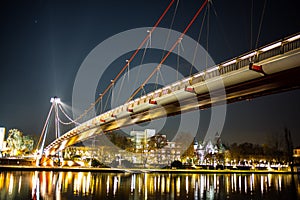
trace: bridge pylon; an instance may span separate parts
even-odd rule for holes
[[[54,115],[54,121],[55,133],[55,137],[56,139],[60,137],[60,131],[58,109],[59,104],[61,104],[61,99],[55,96],[50,99],[51,105],[50,109],[49,111],[44,125],[42,131],[39,141],[36,148],[37,149],[36,154],[36,166],[40,166],[43,155],[44,150],[44,146],[47,135],[49,128],[50,119],[51,115]],[[60,151],[58,154],[58,162],[59,164],[62,160],[62,154]]]

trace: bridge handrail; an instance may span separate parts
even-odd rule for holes
[[[170,93],[176,91],[180,90],[190,85],[211,79],[212,78],[234,71],[249,65],[251,63],[257,63],[272,57],[280,55],[294,50],[300,48],[300,33],[294,35],[277,41],[269,44],[257,49],[246,53],[242,55],[219,64],[197,73],[182,80],[181,80],[150,93],[144,96],[131,101],[120,107],[133,107],[134,103],[139,101],[143,98],[148,97],[153,99]]]

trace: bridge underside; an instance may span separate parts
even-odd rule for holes
[[[220,104],[238,102],[236,101],[250,100],[254,98],[277,93],[298,89],[300,88],[300,66],[292,69],[270,75],[263,76],[260,78],[235,85],[225,88],[226,93],[225,100],[222,95],[222,98],[214,97],[212,101],[209,93],[197,95],[197,104],[195,103],[194,98],[182,100],[182,101],[175,103],[163,105],[163,106],[146,111],[138,113],[133,114],[126,118],[116,120],[101,126],[101,129],[105,132],[111,131],[119,128],[120,124],[131,125],[137,123],[141,123],[152,120],[162,117],[166,115],[171,116],[197,109],[204,109]]]

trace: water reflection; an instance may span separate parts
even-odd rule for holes
[[[75,172],[23,172],[17,171],[11,172],[0,172],[0,199],[54,199],[58,200],[79,198],[98,199],[225,199],[230,198],[273,199],[300,199],[300,179],[299,175],[280,174],[183,174],[156,174],[148,173],[138,174]]]

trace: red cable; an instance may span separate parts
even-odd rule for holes
[[[176,0],[172,0],[168,6],[162,14],[155,24],[152,28],[150,32],[141,43],[133,54],[125,65],[117,75],[107,87],[103,92],[96,100],[94,103],[95,104],[99,102],[105,94],[106,94],[116,81],[121,75],[124,71],[129,65],[130,62],[132,61],[139,51],[147,41],[149,39],[150,35],[157,27],[172,5],[175,1]],[[94,107],[92,106],[90,107],[84,112],[87,113]],[[73,121],[76,121],[83,117],[84,114],[83,114]]]
[[[157,70],[159,70],[161,66],[167,58],[175,48],[182,39],[183,38],[185,34],[189,29],[201,12],[206,4],[208,3],[208,0],[205,0],[205,1],[202,5],[198,10],[190,22],[182,33],[174,44],[168,52],[157,66],[148,77],[141,85],[131,96],[127,101],[128,102],[143,88],[146,83],[150,80]]]

